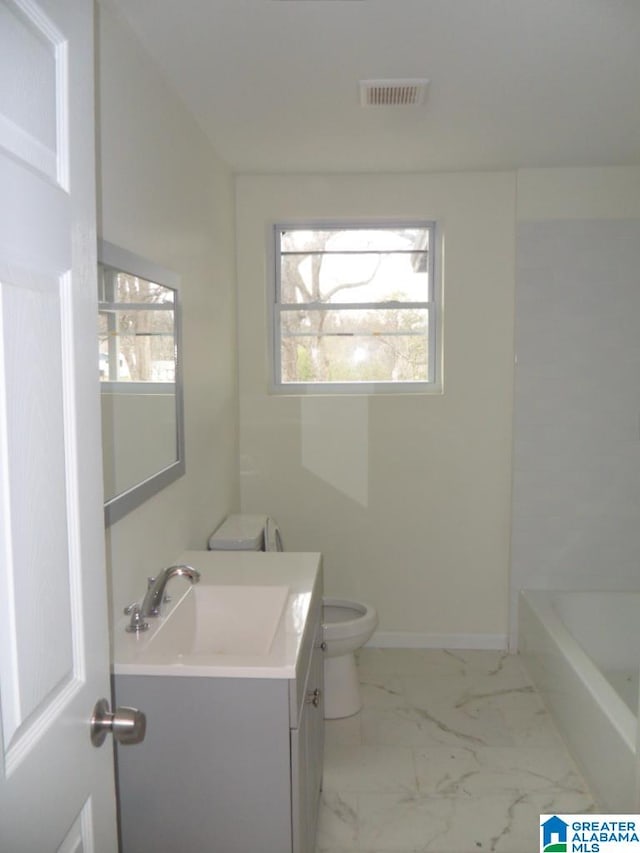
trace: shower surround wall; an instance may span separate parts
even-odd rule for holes
[[[628,186],[639,188],[639,169],[527,172],[519,185],[519,221],[517,230],[516,345],[513,482],[512,563],[512,641],[515,645],[517,596],[520,589],[620,590],[640,588],[640,209],[635,212]]]

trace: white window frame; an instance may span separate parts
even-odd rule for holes
[[[441,334],[440,233],[437,221],[412,219],[379,221],[347,220],[276,222],[269,230],[269,253],[271,272],[268,289],[269,347],[270,374],[269,379],[269,393],[282,396],[317,395],[427,394],[442,393],[441,370]],[[429,298],[422,302],[348,303],[348,308],[378,308],[382,310],[392,308],[428,308],[428,349],[429,377],[425,380],[413,381],[367,382],[281,382],[281,312],[288,310],[310,309],[317,310],[336,310],[342,307],[341,303],[327,303],[326,308],[315,303],[301,303],[292,308],[284,307],[280,298],[281,259],[280,242],[280,232],[284,230],[327,230],[338,229],[347,230],[409,228],[429,228],[430,236],[428,263]]]

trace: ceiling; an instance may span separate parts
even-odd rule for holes
[[[640,2],[636,0],[179,0],[102,0],[117,9],[210,138],[218,154],[237,172],[330,172],[474,170],[555,166],[640,165]],[[366,78],[428,78],[430,82],[423,106],[361,107],[358,82]]]

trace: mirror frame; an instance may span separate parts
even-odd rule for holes
[[[175,343],[176,353],[176,460],[132,487],[104,502],[104,512],[105,526],[110,526],[183,475],[186,471],[185,454],[182,360],[181,314],[180,295],[180,278],[177,274],[159,266],[133,253],[105,241],[100,241],[98,249],[98,263],[102,264],[175,290],[174,320],[176,335]]]

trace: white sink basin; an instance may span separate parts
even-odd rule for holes
[[[321,586],[321,559],[319,554],[244,552],[212,552],[186,551],[171,562],[190,564],[201,573],[201,581],[193,586],[179,578],[171,579],[167,590],[173,601],[163,604],[160,617],[148,619],[149,629],[136,634],[125,631],[131,618],[124,615],[114,627],[113,668],[116,675],[148,676],[263,678],[295,678],[299,650],[307,639],[305,628],[314,589]]]
[[[181,655],[265,655],[269,652],[289,594],[289,588],[285,586],[257,586],[233,585],[225,586],[198,584],[193,587],[150,640],[149,651],[153,654],[171,653]]]

